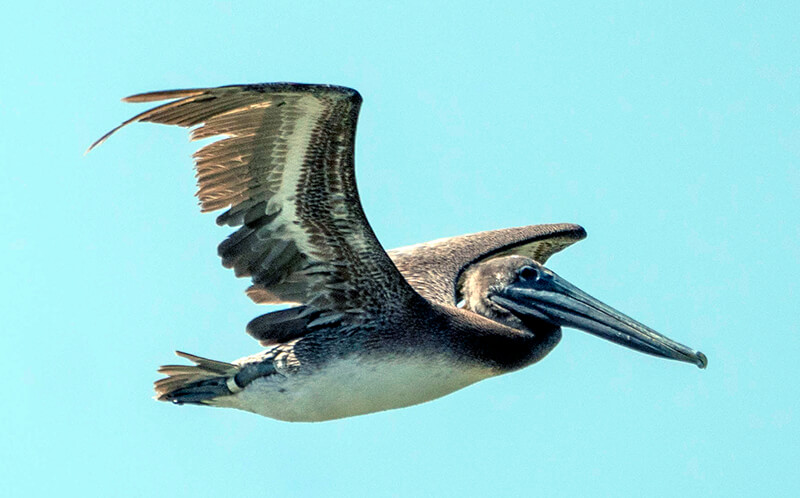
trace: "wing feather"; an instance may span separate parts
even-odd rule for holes
[[[142,93],[123,99],[128,102],[153,102],[177,98],[137,115],[110,131],[89,148],[94,148],[123,126],[137,121],[192,127],[191,140],[218,138],[194,153],[201,211],[227,210],[217,217],[217,223],[239,228],[217,248],[224,266],[232,268],[237,276],[250,277],[253,283],[246,294],[259,303],[305,303],[308,310],[306,325],[311,327],[349,320],[362,320],[381,315],[404,300],[420,298],[397,270],[377,240],[364,215],[356,187],[353,162],[355,132],[361,97],[355,90],[334,86],[281,83]]]

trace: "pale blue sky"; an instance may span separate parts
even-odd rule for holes
[[[403,496],[576,495],[709,496],[798,495],[800,448],[798,301],[800,271],[800,8],[793,2],[681,2],[656,8],[645,2],[549,2],[489,3],[373,2],[172,2],[20,2],[5,6],[0,23],[1,271],[0,284],[4,393],[0,402],[0,481],[9,496]],[[237,411],[172,406],[150,400],[156,366],[172,361],[175,348],[228,361],[259,350],[243,326],[263,310],[242,294],[247,283],[220,266],[214,248],[227,232],[197,210],[186,132],[154,125],[129,127],[86,158],[81,153],[96,138],[143,107],[119,103],[125,95],[152,90],[269,81],[332,83],[356,87],[364,97],[357,142],[357,175],[367,215],[384,246],[393,247],[474,231],[546,222],[576,222],[587,228],[589,238],[551,259],[549,266],[588,292],[709,357],[708,370],[649,357],[568,329],[561,344],[542,363],[416,407],[321,424],[288,424]]]

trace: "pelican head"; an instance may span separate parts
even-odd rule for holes
[[[465,308],[497,321],[518,329],[535,330],[569,327],[579,329],[624,346],[652,355],[695,364],[700,368],[706,368],[707,359],[704,354],[674,341],[662,335],[590,296],[532,259],[522,256],[512,255],[491,259],[472,266],[464,273],[461,288]]]

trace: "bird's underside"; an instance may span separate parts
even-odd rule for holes
[[[337,86],[279,83],[145,93],[128,97],[127,102],[171,101],[135,116],[99,139],[90,150],[126,124],[141,121],[192,127],[191,139],[219,138],[194,153],[201,211],[225,210],[216,222],[236,229],[218,248],[224,266],[253,281],[246,294],[257,303],[290,305],[287,309],[262,315],[250,322],[246,330],[267,349],[261,353],[228,364],[179,352],[195,365],[167,365],[159,370],[167,376],[156,383],[157,398],[165,401],[233,407],[284,420],[326,420],[415,404],[445,395],[487,377],[517,369],[542,359],[560,340],[560,326],[575,326],[647,353],[705,365],[705,357],[654,332],[635,327],[616,316],[591,330],[581,320],[547,310],[568,305],[552,302],[541,309],[514,302],[523,295],[550,302],[554,290],[540,286],[552,280],[541,266],[552,254],[585,237],[582,227],[568,224],[534,225],[449,238],[384,252],[363,214],[354,178],[354,139],[361,96],[354,90]],[[543,278],[537,285],[522,276],[532,267]],[[463,297],[471,296],[463,309],[456,306]],[[487,273],[488,265],[503,269]],[[495,284],[486,280],[503,275]]]

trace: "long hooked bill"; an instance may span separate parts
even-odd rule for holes
[[[521,318],[532,317],[557,325],[579,329],[624,346],[652,355],[695,364],[700,368],[706,368],[708,361],[703,353],[676,342],[627,316],[587,294],[549,270],[542,267],[535,269],[535,278],[521,279],[489,296],[493,301]]]

